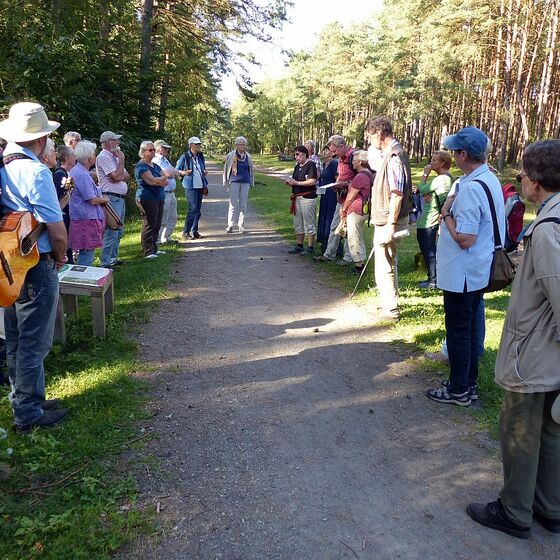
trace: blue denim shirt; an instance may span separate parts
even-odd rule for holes
[[[440,226],[440,235],[437,246],[437,285],[440,289],[456,293],[469,292],[484,289],[488,284],[494,249],[493,224],[487,197],[482,186],[473,180],[477,179],[483,181],[489,188],[495,206],[501,243],[503,243],[505,234],[505,209],[500,182],[485,163],[470,174],[459,179],[456,189],[456,196],[450,211],[456,222],[456,232],[478,236],[475,243],[467,249],[461,249],[451,236],[444,219]]]
[[[195,157],[190,150],[180,157],[176,165],[176,170],[191,170],[193,173],[184,176],[182,182],[184,188],[188,190],[196,188],[202,188],[208,185],[207,179],[204,173],[205,169],[205,160],[204,156],[201,152]],[[202,184],[196,187],[193,183],[194,176],[199,170],[202,180]]]
[[[33,152],[14,143],[9,142],[3,154],[4,159],[10,154],[21,153],[26,155],[31,159],[24,159],[14,160],[0,169],[0,176],[1,204],[6,207],[8,211],[30,211],[39,223],[55,223],[63,220],[52,175],[47,166],[40,162]],[[47,253],[53,250],[46,230],[38,239],[38,248],[40,253]]]

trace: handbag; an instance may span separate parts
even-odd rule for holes
[[[205,185],[202,189],[202,196],[208,196],[209,192],[207,185],[206,187]]]
[[[493,226],[494,252],[490,272],[489,282],[487,286],[483,291],[490,292],[498,291],[503,289],[513,282],[515,275],[516,267],[506,252],[500,241],[500,237],[495,208],[492,196],[486,184],[480,180],[474,180],[482,186],[488,199],[492,218]]]
[[[106,203],[102,205],[104,211],[105,217],[105,225],[107,229],[113,230],[117,230],[123,226],[123,224],[120,218],[109,203]]]

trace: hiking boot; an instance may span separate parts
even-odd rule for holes
[[[554,519],[548,518],[540,514],[533,510],[533,518],[539,522],[543,528],[550,532],[555,533],[560,533],[560,519]]]
[[[67,414],[67,409],[57,409],[55,410],[46,410],[43,415],[39,419],[32,423],[27,425],[16,425],[16,429],[19,434],[25,434],[30,432],[33,428],[38,427],[52,427],[63,419]]]
[[[442,386],[437,388],[428,390],[426,396],[430,399],[440,403],[449,404],[454,404],[458,406],[468,407],[471,403],[471,400],[469,396],[469,392],[465,391],[464,393],[458,394],[448,392],[447,387]]]
[[[313,259],[314,260],[318,262],[331,262],[335,259],[331,259],[327,257],[324,255],[317,255],[319,256],[314,256]]]
[[[288,254],[302,254],[304,251],[303,247],[297,246],[294,247],[288,251]]]
[[[522,527],[515,524],[508,519],[501,503],[500,498],[497,501],[486,504],[476,503],[472,503],[467,506],[466,511],[471,518],[478,523],[486,527],[504,532],[512,536],[523,539],[528,539],[531,533],[531,528]]]
[[[54,398],[56,399],[47,399],[43,402],[41,406],[44,411],[52,409],[57,408],[60,403],[59,399]]]
[[[233,233],[233,226],[227,226],[225,230],[225,232],[229,234],[229,233]]]
[[[301,254],[305,256],[314,255],[314,248],[312,247],[307,247]]]

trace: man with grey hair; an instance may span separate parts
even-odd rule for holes
[[[154,142],[156,153],[152,161],[160,166],[164,174],[168,179],[168,183],[164,189],[165,193],[165,199],[160,229],[157,235],[157,243],[178,244],[177,240],[173,239],[173,234],[177,221],[178,216],[177,209],[177,201],[175,193],[176,187],[176,177],[179,178],[179,173],[168,160],[168,156],[171,150],[171,146],[161,139]]]
[[[104,131],[100,137],[100,142],[103,148],[96,159],[96,169],[102,193],[109,198],[110,205],[124,224],[125,214],[125,199],[127,191],[127,181],[131,178],[125,168],[125,154],[120,150],[119,141],[122,136],[111,131]],[[112,268],[125,262],[118,257],[120,242],[124,232],[124,226],[115,230],[105,229],[100,260],[100,267]]]
[[[329,238],[327,244],[327,248],[323,254],[314,258],[314,260],[321,261],[335,261],[341,238],[336,232],[341,220],[341,209],[347,194],[347,185],[355,177],[356,173],[352,165],[353,153],[353,149],[347,145],[345,138],[340,135],[332,135],[328,140],[327,145],[334,157],[338,157],[337,178],[337,183],[343,183],[339,186],[329,187],[335,189],[337,196],[337,203],[331,224]],[[345,265],[351,265],[353,261],[348,246],[348,240],[344,241],[344,257],[338,264]]]

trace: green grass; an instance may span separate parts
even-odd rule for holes
[[[396,340],[414,344],[419,352],[438,351],[445,336],[443,299],[440,291],[422,291],[417,288],[417,283],[426,278],[425,268],[414,270],[414,257],[419,251],[414,228],[410,236],[403,239],[399,249],[399,280],[401,321],[390,328]],[[471,413],[475,415],[484,427],[496,434],[498,416],[502,392],[494,383],[494,364],[509,297],[509,290],[485,295],[486,311],[486,328],[485,353],[480,365],[479,385],[484,405],[481,409],[472,409]],[[293,244],[294,240],[292,217],[289,213],[289,190],[280,180],[258,174],[257,181],[262,187],[251,190],[251,202],[262,216],[273,222],[281,234]],[[345,270],[333,263],[314,263],[317,267],[328,272],[338,287],[351,293],[358,278],[346,274]],[[373,289],[373,268],[371,262],[355,297],[356,302],[374,308],[376,295]],[[426,377],[432,378],[438,374],[447,375],[447,368],[419,357],[416,369],[426,371]],[[417,184],[421,177],[424,164],[413,165],[413,181]],[[371,250],[373,228],[364,227],[367,252]],[[530,221],[534,216],[534,209],[529,207],[525,218]],[[261,157],[257,156],[257,162],[261,165]]]
[[[136,487],[133,471],[144,466],[129,464],[127,454],[150,439],[149,431],[142,432],[139,423],[148,417],[143,404],[147,386],[131,374],[146,367],[137,362],[137,347],[129,338],[131,331],[147,321],[154,306],[171,295],[166,288],[171,281],[171,270],[178,253],[176,249],[166,247],[167,254],[154,262],[143,260],[140,246],[140,221],[127,221],[120,254],[129,263],[115,272],[115,311],[108,319],[107,339],[101,340],[92,336],[90,300],[81,297],[78,315],[67,320],[67,345],[55,346],[46,361],[47,396],[60,398],[69,412],[67,420],[58,427],[48,430],[37,430],[26,436],[17,435],[10,427],[13,421],[6,390],[2,388],[0,411],[0,427],[7,429],[7,437],[0,440],[0,556],[3,560],[42,559],[109,559],[114,551],[137,536],[152,531],[151,512],[135,506]]]

